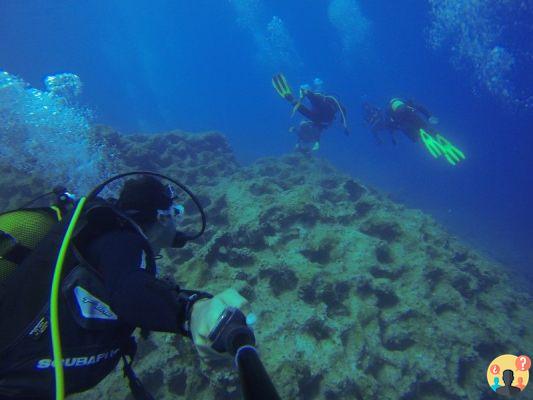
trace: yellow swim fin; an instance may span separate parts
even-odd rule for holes
[[[449,141],[442,136],[437,133],[436,138],[441,147],[442,150],[445,157],[450,164],[455,165],[460,161],[466,158],[463,152],[456,147],[452,145]]]
[[[434,158],[437,158],[443,154],[443,151],[440,144],[429,134],[423,129],[420,129],[419,131],[422,141],[426,148],[429,152]]]
[[[277,92],[282,98],[287,99],[292,97],[292,91],[284,75],[280,73],[281,74],[277,74],[272,77],[272,83],[274,87]]]

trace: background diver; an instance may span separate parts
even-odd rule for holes
[[[309,85],[305,84],[300,86],[299,99],[295,98],[289,85],[283,74],[277,74],[272,79],[273,86],[279,95],[293,105],[292,116],[298,111],[306,120],[300,122],[297,127],[292,127],[288,130],[297,134],[298,138],[297,149],[304,152],[315,151],[319,149],[320,138],[323,131],[331,126],[335,119],[337,112],[340,116],[345,134],[349,134],[346,118],[346,110],[336,97],[322,93],[322,88],[323,82],[316,77],[313,82],[313,90]]]
[[[378,134],[383,131],[389,132],[392,136],[393,143],[397,144],[393,135],[395,131],[401,131],[410,139],[414,142],[421,140],[431,155],[435,158],[442,156],[451,164],[455,165],[460,161],[465,159],[464,153],[453,145],[441,135],[434,130],[434,125],[438,124],[438,119],[432,115],[426,108],[409,100],[404,100],[397,98],[392,98],[385,109],[381,109],[366,102],[363,105],[363,115],[364,119],[380,143],[381,141]]]
[[[76,225],[63,270],[58,309],[64,376],[64,390],[66,395],[87,390],[96,385],[113,370],[122,356],[124,363],[124,370],[136,399],[154,399],[145,393],[130,367],[135,345],[131,341],[131,334],[135,328],[180,334],[191,339],[202,359],[220,358],[222,349],[216,347],[212,332],[229,306],[234,316],[238,310],[249,310],[249,303],[233,289],[228,289],[215,296],[201,291],[185,290],[156,277],[156,256],[161,249],[183,247],[187,241],[199,237],[205,229],[205,215],[196,198],[187,190],[202,216],[202,229],[193,237],[176,230],[175,196],[172,188],[150,175],[126,181],[117,200],[99,198],[96,194],[111,181],[130,173],[109,179],[76,204],[72,201],[76,210],[83,208]],[[26,207],[0,214],[0,399],[49,399],[54,397],[54,366],[50,343],[54,340],[50,293],[50,278],[58,254],[57,246],[68,234],[66,227],[76,217],[66,218],[72,211],[57,206],[34,208]]]

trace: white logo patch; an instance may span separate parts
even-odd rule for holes
[[[117,320],[118,318],[108,305],[91,294],[86,290],[78,285],[74,290],[75,295],[82,313],[83,317],[87,318],[100,319]]]

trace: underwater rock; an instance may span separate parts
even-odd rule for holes
[[[321,243],[319,247],[314,249],[306,249],[301,251],[301,254],[305,256],[309,261],[320,264],[326,264],[330,262],[331,258],[331,252],[333,249],[333,243],[328,242],[324,243]]]
[[[367,216],[374,206],[371,202],[360,201],[355,205],[355,209],[358,217],[363,217]]]
[[[354,380],[348,379],[342,382],[337,388],[333,389],[328,389],[324,394],[326,400],[342,400],[346,399],[365,400],[361,393],[359,386]]]
[[[373,236],[390,243],[396,241],[400,238],[402,234],[402,230],[400,226],[396,221],[384,220],[371,220],[362,227],[361,231],[371,236]]]
[[[164,374],[162,370],[158,369],[143,373],[140,378],[147,390],[152,393],[156,393],[160,390],[163,385],[164,381]]]
[[[303,400],[312,399],[316,398],[320,393],[321,382],[323,378],[323,374],[312,374],[308,367],[304,367],[304,369],[300,372],[298,382],[299,394],[299,399]]]
[[[377,306],[382,309],[393,307],[400,301],[394,290],[392,286],[386,282],[380,281],[376,281],[372,289],[372,290],[376,297],[377,302]]]
[[[441,289],[434,292],[431,297],[430,304],[433,309],[438,316],[445,312],[454,312],[459,313],[465,308],[465,304],[459,293],[455,289],[451,289],[445,290]]]
[[[384,244],[380,244],[377,248],[376,246],[375,254],[376,252],[376,258],[380,263],[385,264],[389,264],[393,262],[394,262],[394,257],[393,259],[392,251],[390,247]]]
[[[172,377],[169,379],[168,384],[168,388],[170,392],[176,395],[181,395],[185,394],[187,383],[187,375],[185,371],[184,371],[173,374]]]
[[[205,260],[210,266],[216,262],[224,262],[234,268],[245,267],[251,265],[255,262],[255,255],[252,250],[246,247],[229,247],[237,243],[239,241],[233,239],[239,237],[238,234],[230,234],[226,233],[218,237],[208,251],[205,257]]]
[[[309,304],[314,304],[318,302],[316,286],[311,283],[300,287],[299,292],[299,298],[305,302]]]
[[[277,297],[283,293],[292,290],[297,287],[298,283],[298,279],[295,273],[291,270],[286,267],[280,267],[276,268],[272,268],[264,269],[260,270],[259,275],[260,278],[269,278],[269,285],[271,289],[273,294]]]
[[[415,344],[414,336],[410,329],[406,329],[406,326],[403,324],[389,325],[382,334],[381,343],[382,341],[383,346],[389,350],[396,351],[403,351],[409,348]]]
[[[352,285],[348,282],[341,282],[343,281],[333,284],[329,283],[322,289],[320,294],[319,299],[325,303],[327,307],[327,315],[331,317],[332,316],[350,316],[350,310],[342,303],[348,299]]]
[[[303,329],[304,331],[313,337],[318,341],[326,340],[326,339],[330,338],[334,331],[334,330],[327,325],[327,322],[316,317],[312,317],[304,324]]]
[[[236,268],[249,266],[254,264],[255,260],[255,256],[253,252],[249,249],[245,248],[235,248],[229,249],[226,253],[225,260],[231,267]],[[224,247],[220,248],[223,249]]]
[[[157,349],[157,345],[151,340],[148,338],[149,339],[139,341],[136,356],[140,357],[144,357],[151,353],[153,351]]]
[[[464,251],[459,251],[455,253],[452,259],[452,261],[457,263],[461,263],[467,260],[468,258],[468,250],[462,250]]]
[[[323,179],[320,183],[321,187],[325,189],[335,189],[338,187],[339,183],[336,179],[329,178],[327,179]]]
[[[445,277],[445,274],[443,269],[435,266],[431,264],[423,267],[423,274],[425,282],[429,285],[431,290],[433,290],[438,283]]]
[[[408,268],[406,266],[386,265],[388,266],[379,265],[375,265],[370,268],[370,273],[376,278],[386,278],[391,280],[395,280],[402,276]]]
[[[355,278],[355,283],[356,291],[360,297],[365,298],[369,296],[373,293],[373,282],[371,278],[369,276],[365,275],[360,275]]]
[[[348,194],[349,199],[354,202],[358,201],[363,195],[366,191],[366,189],[362,186],[352,180],[349,180],[344,183],[344,188],[345,190]]]
[[[521,282],[498,263],[488,260],[457,240],[420,211],[398,206],[385,196],[343,174],[324,159],[293,154],[263,159],[245,167],[239,166],[224,136],[218,133],[192,134],[176,131],[158,135],[122,135],[107,127],[99,131],[116,150],[118,170],[154,168],[187,184],[206,207],[208,227],[204,236],[180,250],[164,252],[158,263],[181,287],[217,293],[231,286],[248,299],[259,318],[256,331],[262,359],[283,399],[332,399],[480,399],[486,391],[486,385],[468,377],[485,368],[497,354],[511,354],[533,342],[531,299],[530,291],[518,290]],[[209,368],[202,364],[189,340],[155,332],[141,345],[135,368],[140,377],[146,376],[160,398],[179,396],[192,399],[239,398],[238,376],[232,368]],[[0,192],[0,204],[15,206],[50,189],[40,181],[0,165],[0,181],[11,193]],[[125,399],[128,389],[119,370],[89,392],[72,396],[72,400],[91,400],[95,398]],[[199,215],[183,194],[178,194],[187,206],[182,228],[191,233],[197,229]],[[446,381],[446,388],[435,384]]]
[[[182,264],[190,260],[194,255],[193,251],[190,249],[181,249],[183,250],[179,251],[177,256],[174,260],[175,263]]]
[[[255,277],[249,282],[251,286],[246,286],[240,289],[239,288],[239,293],[250,302],[256,301],[257,297],[257,293],[254,288],[254,287],[257,283],[257,278]]]

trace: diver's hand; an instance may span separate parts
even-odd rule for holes
[[[193,306],[191,316],[190,327],[192,339],[201,358],[205,360],[214,360],[224,358],[227,354],[218,353],[211,347],[212,343],[208,337],[212,330],[216,327],[220,317],[227,307],[235,307],[239,309],[246,315],[250,312],[250,306],[247,300],[243,297],[235,290],[230,288],[224,291],[210,299],[202,299],[197,301]]]
[[[439,123],[439,119],[437,117],[433,116],[431,116],[428,121],[432,125],[437,125]]]

